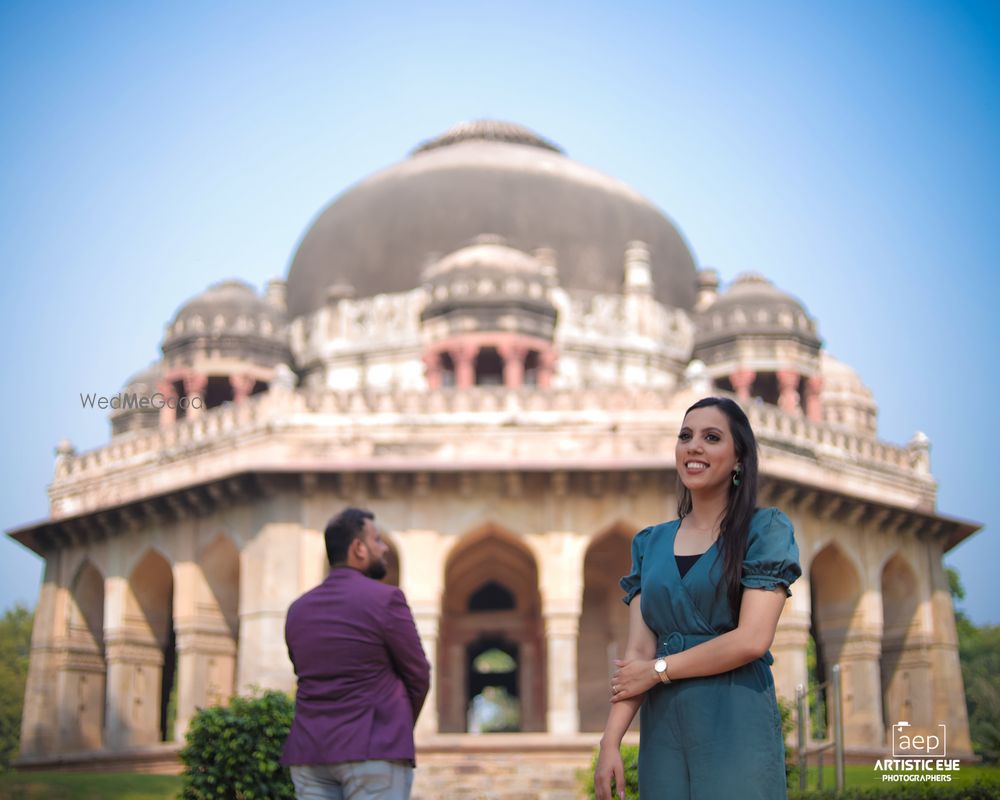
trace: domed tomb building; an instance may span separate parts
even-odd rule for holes
[[[322,532],[329,517],[347,504],[373,509],[392,546],[390,576],[406,592],[433,670],[433,687],[416,729],[422,764],[414,796],[458,796],[435,767],[462,753],[530,752],[557,765],[585,764],[607,717],[610,661],[624,651],[628,615],[617,580],[629,570],[630,539],[638,529],[676,516],[674,444],[685,408],[706,393],[728,393],[743,403],[760,440],[763,472],[762,505],[778,505],[794,521],[804,572],[783,612],[772,651],[778,694],[792,700],[797,685],[824,680],[842,667],[847,752],[859,757],[887,751],[891,724],[906,719],[918,733],[946,723],[952,755],[970,752],[953,610],[941,557],[978,527],[939,513],[926,436],[900,446],[878,439],[875,399],[851,368],[828,355],[807,307],[758,274],[745,273],[723,288],[715,271],[701,269],[672,221],[627,185],[569,158],[559,147],[518,125],[483,121],[459,125],[340,195],[309,225],[284,281],[271,281],[263,295],[239,279],[217,283],[183,305],[167,327],[159,360],[128,380],[122,395],[156,400],[115,410],[108,444],[84,453],[63,442],[57,450],[49,519],[9,533],[47,561],[36,614],[21,742],[23,766],[169,767],[195,710],[252,687],[295,688],[282,636],[287,606],[327,574]],[[486,737],[498,718],[513,736]]]

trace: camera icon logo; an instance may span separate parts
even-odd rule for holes
[[[900,721],[893,724],[891,728],[891,736],[892,754],[894,758],[925,758],[929,757],[942,758],[947,755],[947,738],[946,725],[942,723],[937,725],[932,731],[918,733],[913,730],[913,726],[907,721]]]

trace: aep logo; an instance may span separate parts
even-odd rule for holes
[[[947,756],[947,740],[945,723],[939,724],[933,733],[926,733],[918,734],[911,731],[912,725],[906,721],[900,721],[892,725],[892,754],[894,758],[912,758],[943,757]]]

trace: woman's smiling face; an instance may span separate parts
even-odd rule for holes
[[[679,434],[675,451],[677,470],[683,484],[689,491],[698,491],[715,488],[732,480],[732,474],[738,461],[734,441],[727,416],[718,407],[708,406],[691,410],[685,417]]]

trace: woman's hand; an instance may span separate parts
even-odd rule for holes
[[[619,747],[605,744],[602,739],[594,776],[596,800],[612,800],[612,779],[613,777],[619,800],[625,800],[625,785],[623,761],[620,752]]]
[[[639,696],[654,686],[658,681],[653,665],[653,661],[642,659],[635,659],[631,660],[614,660],[617,669],[611,681],[612,703]]]

